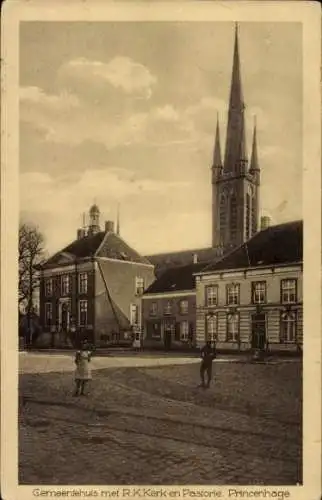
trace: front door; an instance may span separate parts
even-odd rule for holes
[[[264,350],[266,346],[266,314],[262,313],[260,314],[256,314],[252,315],[252,337],[251,342],[253,350],[254,349]]]
[[[171,321],[165,321],[164,324],[164,345],[166,350],[171,350],[172,338],[175,332],[175,324]]]

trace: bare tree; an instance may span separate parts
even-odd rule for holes
[[[44,257],[44,237],[37,227],[23,222],[19,227],[19,305],[23,304],[26,309],[28,324],[26,338],[26,343],[30,345],[31,324],[30,326],[31,315],[33,311],[33,299],[34,293],[39,286],[39,272],[35,266],[41,262]]]

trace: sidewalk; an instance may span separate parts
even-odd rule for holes
[[[93,355],[93,359],[110,360],[109,364],[115,365],[116,361],[127,364],[127,360],[131,364],[151,362],[155,361],[168,364],[181,364],[187,362],[199,362],[200,357],[198,352],[180,352],[174,351],[170,352],[158,351],[139,351],[119,349],[114,348],[109,350],[96,350]],[[280,354],[269,354],[263,361],[254,361],[251,353],[245,352],[234,352],[222,354],[220,352],[214,362],[217,363],[233,363],[276,364],[294,362],[301,362],[302,356],[293,356]],[[37,350],[20,351],[21,357],[50,358],[65,358],[74,356],[74,350],[70,349],[41,349]]]

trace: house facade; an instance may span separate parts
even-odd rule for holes
[[[196,343],[196,294],[194,273],[206,266],[205,263],[197,263],[184,266],[175,267],[167,270],[145,291],[142,297],[142,320],[143,342],[145,348],[175,349],[181,349],[195,347]]]
[[[301,220],[272,227],[257,233],[254,237],[217,263],[209,265],[196,274],[196,344],[201,347],[207,339],[215,342],[218,349],[245,350],[256,347],[274,351],[283,350],[300,350],[303,342],[303,274],[302,241],[303,226]]]
[[[93,206],[90,210],[90,223],[87,230],[81,229],[77,231],[77,239],[40,266],[40,319],[43,333],[41,342],[53,345],[64,345],[76,342],[85,337],[97,346],[107,345],[112,342],[121,343],[130,339],[130,332],[141,327],[141,294],[154,280],[154,266],[124,242],[120,235],[114,232],[114,225],[112,221],[105,222],[105,231],[100,231],[98,207]]]

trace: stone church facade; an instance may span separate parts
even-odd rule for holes
[[[302,221],[297,221],[270,227],[269,217],[261,217],[259,222],[261,173],[258,155],[256,119],[254,123],[251,150],[249,155],[246,142],[246,111],[241,74],[238,25],[235,29],[232,71],[225,150],[222,156],[219,119],[217,119],[211,174],[212,204],[212,247],[148,256],[148,260],[155,265],[156,280],[142,295],[142,308],[145,345],[166,348],[201,347],[207,339],[216,342],[218,349],[246,350],[260,343],[261,347],[271,350],[299,350],[302,344],[303,316],[302,277]]]
[[[222,155],[218,116],[215,137],[215,141],[211,171],[212,209],[212,246],[208,248],[202,248],[147,256],[148,260],[154,265],[157,278],[165,270],[173,267],[202,262],[207,262],[221,259],[225,254],[243,243],[253,236],[259,229],[260,193],[260,170],[258,158],[256,120],[254,124],[251,154],[248,155],[246,140],[246,121],[245,112],[246,108],[243,94],[239,48],[239,40],[238,27],[236,24],[235,31],[233,62],[230,92],[226,141],[224,155]]]

